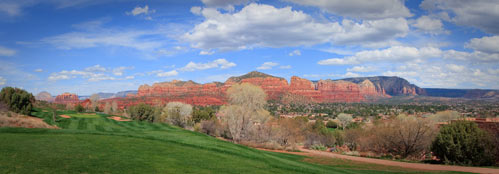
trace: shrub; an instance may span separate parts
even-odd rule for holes
[[[19,113],[26,115],[30,115],[35,99],[33,95],[22,89],[9,87],[6,87],[1,90],[0,95],[0,100],[6,104],[10,110],[14,112]]]
[[[326,127],[329,128],[334,128],[334,129],[338,128],[338,124],[335,122],[331,120],[330,120],[326,123]]]
[[[446,125],[441,128],[439,133],[433,142],[431,148],[435,155],[446,163],[454,164],[482,166],[487,165],[491,165],[495,163],[495,157],[497,154],[497,150],[490,134],[478,128],[479,127],[475,123],[467,121],[455,121],[448,125]]]
[[[192,106],[188,104],[186,104],[179,102],[169,102],[166,107],[163,108],[160,121],[169,123],[183,128],[192,126]]]
[[[313,150],[326,151],[327,149],[327,147],[321,144],[316,144],[318,145],[314,145],[309,148]]]
[[[142,103],[140,103],[140,104],[132,106],[129,109],[129,113],[131,118],[136,120],[143,121],[147,121],[151,122],[155,121],[155,118],[159,117],[160,112],[159,109],[153,107],[149,105]]]
[[[78,104],[77,106],[76,104],[75,111],[78,112],[83,112],[84,111],[84,107],[80,104]]]

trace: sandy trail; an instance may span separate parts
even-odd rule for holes
[[[71,116],[65,115],[59,115],[60,117],[67,118],[71,118]]]
[[[346,159],[354,161],[377,164],[382,165],[392,166],[396,166],[405,168],[409,168],[421,170],[449,171],[468,172],[476,173],[493,174],[499,174],[499,169],[486,168],[474,167],[454,166],[448,165],[423,164],[419,163],[411,163],[395,161],[386,160],[369,158],[360,157],[344,155],[328,152],[312,150],[300,148],[301,151],[307,153],[297,153],[293,152],[291,153],[300,155],[303,154],[307,155],[310,154],[328,157]]]
[[[132,121],[129,119],[124,119],[120,117],[114,116],[110,117],[108,117],[106,118],[112,119],[118,121]]]

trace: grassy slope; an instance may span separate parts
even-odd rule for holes
[[[303,161],[305,157],[293,155],[262,151],[223,141],[198,133],[184,130],[164,124],[153,124],[145,122],[119,122],[107,119],[107,115],[99,115],[99,118],[60,118],[55,124],[64,129],[56,130],[40,129],[0,128],[0,138],[5,143],[0,143],[0,173],[124,173],[389,173],[381,168],[372,168],[375,170],[358,170],[362,165],[354,166],[342,163],[343,167],[314,164]],[[38,110],[33,114],[50,122],[51,113]],[[61,112],[57,114],[75,114],[70,112]]]

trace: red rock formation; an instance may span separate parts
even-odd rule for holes
[[[240,83],[250,83],[261,87],[266,92],[268,100],[279,100],[284,96],[291,96],[291,98],[299,98],[314,102],[360,102],[383,97],[390,97],[390,95],[386,94],[385,89],[367,79],[357,82],[324,80],[314,83],[306,79],[293,76],[289,84],[286,79],[272,76],[257,72],[251,72],[242,76],[229,78],[225,83],[215,83],[199,84],[192,81],[179,81],[175,80],[170,82],[156,83],[152,85],[140,85],[137,95],[127,95],[127,97],[102,100],[104,103],[116,100],[120,108],[140,103],[144,103],[152,105],[163,105],[172,101],[178,101],[195,105],[221,105],[226,103],[226,92],[232,85]],[[415,89],[404,89],[404,93],[414,94]]]
[[[72,104],[79,103],[79,100],[78,95],[70,93],[63,93],[63,94],[56,96],[55,101],[55,103],[63,104],[67,104],[71,103]]]
[[[291,79],[289,90],[289,92],[296,95],[300,95],[305,96],[313,100],[314,101],[319,102],[322,100],[321,93],[321,92],[316,89],[316,85],[314,84],[310,81],[306,79],[301,78],[296,76],[292,76]]]
[[[354,83],[340,80],[339,81],[325,80],[320,80],[317,85],[318,90],[321,92],[321,102],[357,102],[364,101],[365,98],[361,95],[360,90],[358,85]]]

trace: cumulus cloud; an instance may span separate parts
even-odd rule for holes
[[[125,70],[129,70],[135,68],[133,67],[128,67],[120,66],[122,67],[114,68],[112,71],[112,73],[117,76],[122,76]]]
[[[293,50],[290,54],[289,52],[289,56],[300,56],[301,54],[300,50]]]
[[[419,63],[408,63],[402,66],[397,67],[395,70],[390,70],[381,74],[388,76],[398,76],[404,78],[417,85],[423,87],[453,88],[461,87],[465,86],[467,88],[492,88],[496,89],[499,88],[499,77],[497,74],[493,74],[493,70],[489,71],[484,71],[479,68],[469,67],[466,66],[443,62],[423,62]]]
[[[129,12],[127,12],[128,15],[132,15],[135,16],[143,14],[146,15],[151,13],[155,13],[155,10],[149,10],[149,9],[148,5],[146,5],[143,7],[138,6],[134,8],[134,9]]]
[[[318,64],[323,65],[337,65],[358,64],[367,62],[371,62],[390,61],[390,62],[397,61],[420,61],[421,59],[438,57],[442,55],[442,51],[438,48],[428,47],[419,48],[411,47],[399,46],[396,46],[385,49],[379,50],[374,50],[362,51],[355,53],[355,55],[342,58],[333,58],[319,61]]]
[[[206,51],[202,50],[204,51],[200,51],[199,55],[210,55],[214,54],[214,51]]]
[[[271,69],[275,66],[279,65],[278,63],[274,62],[265,62],[260,66],[255,69],[264,70]]]
[[[434,19],[428,16],[420,16],[412,25],[412,26],[425,33],[437,35],[435,34],[443,34],[443,33],[447,34],[450,32],[443,28],[443,24],[441,20],[437,19]]]
[[[251,3],[236,13],[224,13],[212,8],[201,9],[200,14],[206,19],[201,23],[196,25],[191,31],[184,34],[182,38],[186,41],[191,43],[191,47],[206,50],[217,49],[223,51],[249,49],[256,47],[280,47],[291,46],[312,45],[324,43],[330,43],[342,45],[348,44],[381,45],[386,46],[392,40],[396,38],[405,36],[409,30],[407,22],[404,18],[393,18],[378,20],[366,20],[359,23],[346,19],[341,22],[320,22],[301,11],[292,10],[291,7],[278,8],[268,5]]]
[[[485,36],[486,37],[479,38],[475,38],[471,39],[468,43],[465,44],[465,47],[471,48],[478,51],[489,53],[499,53],[499,36],[493,36],[489,37]]]
[[[58,72],[51,73],[48,78],[49,81],[53,81],[64,80],[79,78],[87,79],[90,82],[94,82],[106,80],[126,80],[134,78],[135,77],[128,76],[124,78],[120,78],[114,77],[110,74],[108,73],[110,72],[115,75],[119,76],[123,75],[123,71],[129,67],[122,68],[124,67],[120,67],[112,69],[113,70],[100,66],[102,65],[95,65],[93,66],[87,67],[82,70],[65,70]]]
[[[355,66],[351,68],[346,69],[348,70],[346,71],[357,72],[371,72],[377,70],[377,68],[370,66]]]
[[[497,19],[499,19],[499,3],[495,0],[474,0],[470,1],[466,0],[424,0],[420,5],[420,7],[429,11],[434,12],[443,12],[451,14],[450,16],[452,16],[449,20],[459,25],[472,26],[480,29],[486,32],[495,34],[499,34],[499,23]]]
[[[389,18],[408,17],[412,16],[408,8],[404,5],[404,1],[400,0],[378,0],[374,1],[358,0],[350,0],[346,1],[342,0],[284,0],[286,1],[307,6],[312,6],[317,7],[323,10],[333,14],[355,18],[362,19],[382,19]]]
[[[6,79],[0,76],[0,86],[5,85],[7,81]]]
[[[160,77],[164,77],[177,76],[178,74],[179,73],[175,70],[171,70],[173,71],[162,72],[162,71],[157,73],[156,76]]]
[[[237,5],[246,4],[252,1],[253,0],[201,0],[207,7],[218,8],[222,8],[229,11],[233,11],[234,9],[234,5]]]
[[[0,56],[12,56],[16,54],[16,50],[11,49],[4,47],[0,46]]]
[[[225,59],[217,59],[213,61],[206,63],[200,63],[190,62],[185,66],[179,69],[182,71],[190,71],[203,70],[215,68],[225,69],[230,68],[235,66],[237,65],[233,62],[230,62]]]

